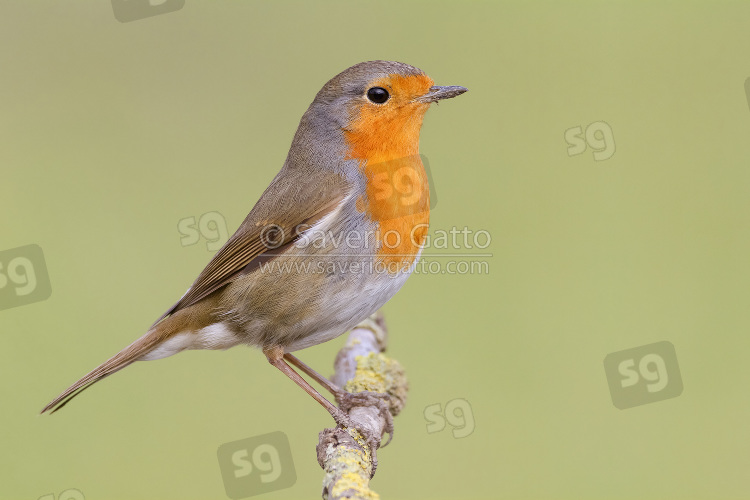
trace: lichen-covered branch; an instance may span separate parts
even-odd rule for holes
[[[334,363],[335,373],[331,380],[337,385],[353,393],[368,391],[388,395],[387,402],[388,411],[395,417],[405,405],[408,385],[404,371],[397,362],[384,355],[387,342],[387,333],[385,323],[381,313],[376,313],[351,331],[344,347],[340,350]],[[369,488],[369,481],[377,467],[376,450],[371,450],[367,440],[355,429],[326,429],[320,433],[317,449],[318,460],[325,473],[323,484],[323,498],[332,500],[347,499],[378,499],[378,495]],[[362,405],[352,406],[348,413],[355,426],[382,437],[387,427],[387,419],[377,401],[368,404],[363,401]]]

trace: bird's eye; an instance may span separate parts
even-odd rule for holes
[[[387,90],[381,87],[371,87],[367,92],[367,96],[370,101],[374,103],[381,104],[386,102],[390,98],[389,94]]]

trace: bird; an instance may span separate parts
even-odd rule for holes
[[[191,349],[224,350],[241,344],[259,348],[270,363],[297,384],[325,408],[339,425],[353,425],[345,412],[320,394],[293,366],[324,386],[341,404],[349,395],[291,353],[334,339],[375,313],[403,286],[421,256],[429,224],[430,206],[429,182],[419,152],[419,138],[424,116],[430,105],[468,91],[462,86],[437,86],[424,71],[404,63],[379,60],[355,64],[329,80],[316,95],[300,121],[283,166],[236,231],[218,251],[183,296],[150,327],[146,333],[66,389],[41,410],[52,414],[93,384],[138,361],[161,359]]]

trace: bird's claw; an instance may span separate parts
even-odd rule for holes
[[[390,395],[368,391],[350,393],[343,390],[335,394],[335,398],[341,412],[340,414],[334,415],[334,419],[339,426],[343,428],[351,428],[355,429],[362,435],[371,451],[372,461],[372,466],[371,477],[374,476],[378,464],[377,455],[377,450],[381,445],[382,436],[376,434],[368,428],[357,426],[347,413],[354,407],[362,407],[377,406],[385,421],[384,432],[389,434],[389,439],[382,447],[386,446],[392,441],[394,428],[393,423],[393,417],[390,411],[388,401]]]
[[[379,435],[376,440],[378,447],[385,447],[392,441],[394,429],[393,418],[389,405],[390,395],[371,391],[365,391],[353,393],[342,391],[335,393],[335,398],[338,405],[344,412],[348,413],[353,407],[362,406],[377,406],[385,422],[384,432],[389,434],[388,441],[381,445],[381,438]]]

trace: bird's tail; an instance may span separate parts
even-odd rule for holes
[[[53,413],[66,405],[69,401],[91,385],[128,366],[153,350],[164,340],[164,328],[159,328],[169,321],[165,320],[151,328],[147,333],[86,375],[63,392],[42,409],[41,413],[49,412]]]

